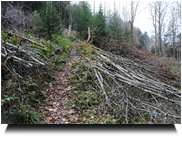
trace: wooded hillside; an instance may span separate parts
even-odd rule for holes
[[[155,36],[151,37],[146,32],[142,33],[140,29],[134,26],[134,22],[137,14],[137,9],[141,3],[137,2],[129,2],[130,12],[123,5],[123,9],[117,9],[114,1],[114,11],[106,9],[106,4],[100,4],[98,10],[92,9],[88,2],[84,2],[75,3],[67,1],[45,1],[41,2],[35,1],[14,2],[2,1],[1,4],[1,104],[1,123],[54,124],[142,124],[146,123],[153,124],[175,124],[181,122],[181,33],[180,28],[181,24],[181,2],[174,2],[168,9],[172,11],[172,16],[168,24],[164,23],[167,2],[152,2],[148,4],[148,9],[150,10]],[[163,32],[166,25],[168,29],[167,33]],[[123,17],[119,12],[123,10]]]

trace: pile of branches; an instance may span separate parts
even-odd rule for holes
[[[163,82],[159,78],[160,76],[163,77],[160,73],[157,73],[158,77],[155,77],[156,72],[152,70],[152,65],[145,63],[138,59],[133,58],[131,59],[113,54],[100,49],[96,47],[95,48],[99,51],[99,55],[89,55],[92,59],[86,58],[89,64],[89,67],[93,67],[94,71],[93,73],[96,79],[95,82],[97,84],[98,90],[103,93],[103,103],[102,107],[105,113],[112,113],[124,123],[161,123],[165,124],[166,123],[173,124],[180,123],[181,119],[181,91],[177,88]],[[170,81],[170,79],[167,80]]]
[[[163,54],[164,55],[158,56],[153,54],[149,51],[146,49],[141,49],[137,47],[131,48],[130,47],[128,48],[130,52],[131,53],[127,54],[127,58],[128,58],[139,63],[141,63],[147,67],[148,67],[147,71],[152,73],[153,75],[153,77],[155,77],[166,83],[174,86],[176,85],[180,85],[181,75],[180,75],[181,73],[180,72],[172,71],[170,70],[169,65],[171,64],[179,66],[182,64],[173,58],[169,57],[168,57]]]
[[[36,18],[34,15],[34,13],[30,13],[26,16],[24,11],[21,9],[23,9],[23,5],[22,7],[17,6],[13,6],[9,2],[7,7],[5,16],[1,16],[4,18],[4,23],[2,23],[2,27],[3,31],[6,31],[7,32],[11,30],[15,30],[16,33],[17,31],[17,33],[22,31],[23,29],[27,29],[32,32],[35,32],[36,30],[35,24]]]
[[[19,34],[11,33],[5,33],[3,34],[7,36],[5,37],[13,37],[19,39],[19,43],[18,44],[14,44],[10,43],[9,38],[5,38],[1,39],[1,56],[2,58],[1,63],[11,74],[16,76],[19,78],[23,79],[22,75],[21,74],[22,69],[27,69],[44,66],[50,65],[50,61],[40,52],[36,49],[38,48],[43,49],[46,47],[33,41]],[[23,45],[21,45],[22,41],[30,43],[34,45],[34,46],[36,45],[39,47],[34,48]]]

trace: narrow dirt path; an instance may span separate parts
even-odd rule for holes
[[[66,122],[64,118],[63,120],[63,116],[70,112],[68,111],[70,110],[66,110],[65,111],[64,106],[68,101],[69,103],[70,96],[68,92],[69,88],[70,90],[69,82],[69,78],[71,74],[71,72],[69,68],[69,63],[72,63],[74,59],[75,60],[76,60],[80,57],[78,56],[77,55],[77,48],[75,43],[74,42],[72,48],[71,52],[71,56],[70,60],[66,63],[64,67],[63,72],[59,72],[56,78],[56,80],[50,83],[49,82],[49,87],[46,91],[46,104],[45,111],[42,111],[46,117],[46,120],[43,122],[46,124],[63,124]],[[55,88],[52,87],[56,86],[55,87]]]

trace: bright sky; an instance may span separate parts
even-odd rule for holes
[[[147,32],[150,37],[153,33],[152,34],[153,29],[152,22],[150,19],[151,18],[149,10],[149,7],[147,7],[149,1],[145,1],[147,0],[143,1],[140,1],[139,4],[137,11],[138,14],[137,15],[135,19],[134,26],[140,28],[140,30],[144,33],[146,30]],[[113,12],[114,10],[114,1],[99,1],[100,0],[96,1],[95,2],[95,8],[97,12],[100,4],[100,2],[102,3],[102,7],[104,7],[104,3],[106,3],[107,10],[108,9],[110,8]],[[120,10],[122,13],[123,6],[125,6],[127,1],[115,1],[116,9]],[[92,5],[91,6],[92,11],[94,6],[94,1],[90,1],[88,2]],[[128,9],[130,8],[129,5],[127,5]]]
[[[137,12],[138,13],[135,19],[134,24],[135,27],[140,28],[143,34],[146,30],[149,36],[154,35],[154,28],[152,24],[152,22],[150,10],[148,4],[151,1],[147,0],[140,0],[139,3],[138,7]],[[108,0],[110,1],[106,1],[99,0],[95,1],[95,10],[98,11],[100,3],[102,3],[102,7],[104,8],[104,4],[106,4],[106,9],[111,9],[109,10],[114,11],[114,1]],[[129,1],[117,0],[115,2],[116,9],[120,11],[121,11],[120,15],[121,14],[122,16],[122,11],[124,5],[125,7],[126,3],[129,3]],[[92,12],[93,12],[94,5],[94,1],[88,1],[91,6]],[[168,13],[167,15],[168,19],[170,17],[170,13]],[[130,9],[129,4],[127,6],[128,9]],[[166,24],[167,27],[168,23],[168,21]],[[169,1],[173,2],[171,0]],[[165,0],[160,0],[163,1]],[[78,0],[77,3],[79,2]],[[138,1],[133,1],[136,2]],[[123,20],[123,17],[122,18]]]

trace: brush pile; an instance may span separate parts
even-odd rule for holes
[[[102,108],[105,113],[112,113],[124,123],[140,123],[144,122],[149,123],[164,123],[173,124],[180,123],[181,119],[181,91],[176,87],[174,87],[174,83],[180,85],[180,82],[176,82],[175,79],[170,79],[171,77],[166,73],[164,77],[163,72],[158,71],[154,71],[155,66],[151,64],[136,58],[135,57],[129,58],[124,57],[107,52],[96,47],[93,47],[98,50],[98,55],[94,55],[88,54],[90,58],[87,57],[85,58],[89,65],[88,66],[93,68],[92,74],[94,75],[95,82],[97,85],[97,90],[103,93],[103,99]],[[168,74],[172,76],[172,73]]]

